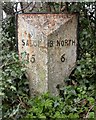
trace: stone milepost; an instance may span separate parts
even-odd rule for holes
[[[54,95],[58,95],[58,91],[57,86],[59,85],[63,85],[64,83],[64,79],[69,76],[72,71],[73,70],[76,63],[76,59],[77,55],[76,53],[77,49],[77,15],[75,14],[18,14],[17,17],[17,23],[18,29],[17,27],[18,37],[18,47],[19,55],[21,60],[26,60],[29,62],[26,64],[27,70],[27,74],[29,81],[31,95],[34,93],[40,93],[49,92]]]

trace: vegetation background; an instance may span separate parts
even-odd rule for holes
[[[0,92],[0,96],[2,96],[2,120],[21,120],[27,119],[29,120],[33,118],[41,119],[42,118],[50,119],[65,118],[71,119],[72,118],[79,118],[88,118],[95,119],[94,114],[95,116],[95,94],[96,70],[96,2],[80,2],[76,3],[74,2],[70,3],[66,2],[65,3],[61,2],[51,2],[45,3],[27,2],[29,3],[21,2],[2,2],[2,8],[3,10],[6,14],[6,18],[3,18],[2,23],[2,37],[0,41],[0,45],[2,45],[2,49],[0,52],[0,60],[2,60],[2,64],[0,67],[1,68],[0,75],[0,85],[2,92]],[[15,31],[16,29],[15,14],[18,13],[26,13],[29,12],[45,12],[50,13],[57,12],[62,13],[67,12],[71,13],[74,12],[78,12],[79,14],[79,23],[78,54],[78,58],[76,67],[72,72],[69,78],[63,80],[66,84],[63,88],[59,88],[60,94],[58,97],[51,96],[50,93],[48,93],[38,96],[34,96],[30,97],[29,91],[29,84],[27,79],[25,75],[26,69],[24,66],[24,62],[20,62],[18,58],[18,56],[16,37]]]

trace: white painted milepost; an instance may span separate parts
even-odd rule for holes
[[[27,72],[30,85],[31,96],[34,92],[37,93],[42,93],[49,92],[54,95],[58,95],[57,85],[63,85],[64,83],[64,79],[69,76],[72,71],[73,70],[76,63],[77,53],[77,14],[39,14],[35,13],[37,14],[18,14],[17,16],[17,20],[18,44],[18,48],[20,59],[23,60],[23,58],[29,62],[26,66],[28,67]]]

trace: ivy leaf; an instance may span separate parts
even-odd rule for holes
[[[88,118],[94,118],[94,112],[89,112],[89,114]]]

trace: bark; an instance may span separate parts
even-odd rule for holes
[[[21,10],[22,8],[22,13],[24,13],[23,4],[24,3],[20,2]]]
[[[2,6],[2,8],[7,15],[9,16],[14,15],[14,3],[10,2],[5,2]]]

